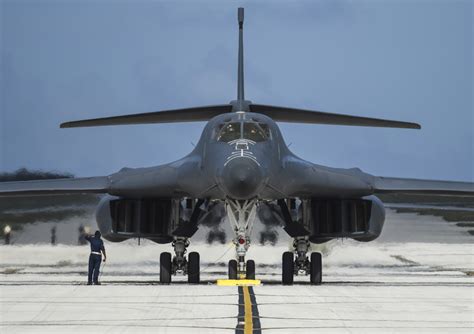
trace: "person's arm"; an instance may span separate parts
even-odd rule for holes
[[[104,257],[103,262],[107,261],[106,260],[106,253],[105,248],[102,242],[101,250],[103,254]]]
[[[87,235],[87,233],[84,237],[84,239],[90,242],[92,237],[91,235]]]

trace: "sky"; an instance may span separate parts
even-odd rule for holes
[[[124,167],[137,167],[158,165],[178,159],[190,152],[200,136],[205,123],[161,124],[73,129],[58,129],[62,121],[156,111],[191,106],[226,103],[236,98],[238,25],[236,17],[237,7],[245,6],[245,84],[246,98],[256,103],[286,106],[363,116],[418,122],[423,130],[371,128],[321,125],[279,124],[285,140],[295,154],[314,163],[335,167],[358,167],[373,175],[474,181],[473,40],[473,2],[468,0],[308,1],[99,1],[44,1],[0,0],[0,172],[11,171],[21,167],[70,172],[78,176],[108,175]]]

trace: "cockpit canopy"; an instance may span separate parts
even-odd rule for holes
[[[262,142],[271,139],[271,132],[268,125],[264,123],[258,122],[243,121],[241,122],[228,122],[218,125],[215,129],[213,138],[217,141],[222,142],[228,142],[239,139],[245,139],[250,140],[256,142]]]

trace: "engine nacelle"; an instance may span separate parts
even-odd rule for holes
[[[303,225],[310,231],[310,241],[316,243],[323,243],[336,238],[349,238],[365,242],[374,240],[381,234],[385,219],[385,209],[383,203],[375,196],[369,196],[359,199],[315,199],[303,200],[301,207],[301,217]]]
[[[127,199],[110,196],[106,196],[100,202],[96,212],[96,218],[99,229],[105,239],[114,242],[118,242],[133,238],[143,238],[151,240],[158,243],[168,243],[173,240],[172,231],[174,231],[179,223],[179,218],[180,204],[178,200],[166,199]]]

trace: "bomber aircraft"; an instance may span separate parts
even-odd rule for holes
[[[190,239],[202,224],[218,224],[229,221],[235,234],[234,243],[237,256],[228,263],[228,278],[255,278],[255,261],[245,259],[251,243],[251,231],[256,219],[281,225],[293,240],[294,250],[282,253],[282,284],[293,284],[294,275],[309,275],[311,284],[320,284],[322,279],[322,258],[319,252],[309,253],[310,243],[323,243],[336,238],[350,238],[365,242],[375,240],[381,233],[385,218],[384,204],[375,195],[382,193],[440,194],[474,196],[474,183],[381,177],[370,175],[356,168],[348,169],[326,167],[303,160],[291,152],[285,142],[276,122],[284,122],[417,129],[421,128],[419,124],[414,123],[298,109],[254,103],[244,98],[243,8],[238,8],[239,35],[237,99],[225,104],[74,121],[61,124],[61,128],[139,124],[208,121],[199,141],[190,154],[174,162],[150,168],[124,168],[110,176],[0,183],[0,196],[85,193],[104,193],[95,215],[102,235],[111,242],[119,242],[131,238],[145,238],[158,243],[171,243],[175,253],[163,252],[160,256],[160,282],[170,284],[173,274],[187,275],[188,283],[200,283],[200,255],[196,252],[186,252]]]

